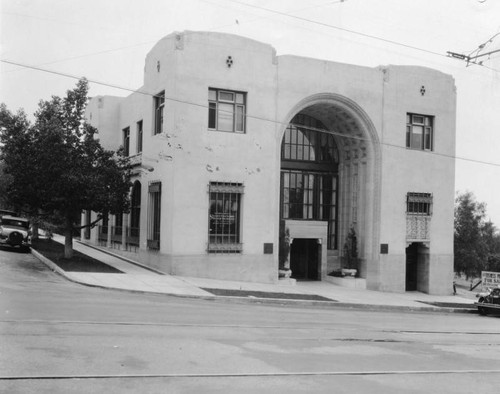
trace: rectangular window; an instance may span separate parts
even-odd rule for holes
[[[433,123],[434,118],[431,116],[407,113],[406,138],[406,147],[412,149],[433,151]]]
[[[147,238],[147,245],[148,249],[156,250],[160,250],[160,230],[161,208],[161,182],[150,182],[148,190],[149,195],[148,206],[148,215]]]
[[[143,148],[143,122],[142,120],[138,122],[137,123],[137,153],[141,153]]]
[[[303,171],[282,170],[281,175],[282,189],[283,197],[282,195],[281,218],[286,219],[328,221],[328,249],[334,249],[337,247],[336,242],[336,230],[337,176],[302,172]]]
[[[214,130],[239,133],[245,133],[246,114],[245,110],[246,106],[246,93],[220,90],[209,88],[209,99],[208,128]]]
[[[154,135],[159,134],[163,132],[164,115],[165,95],[165,91],[160,92],[162,93],[157,94],[154,98]]]
[[[240,183],[220,182],[211,182],[209,186],[209,216],[208,253],[241,253],[242,247],[240,232],[241,204],[241,197],[243,193],[244,186]]]
[[[130,155],[130,129],[131,128],[127,127],[122,131],[123,135],[123,143],[125,157]]]
[[[407,195],[407,214],[413,215],[417,215],[430,216],[432,213],[432,202],[433,198],[431,193],[424,193],[409,192]]]

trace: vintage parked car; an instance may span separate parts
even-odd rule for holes
[[[485,292],[480,293],[477,295],[479,298],[475,304],[478,308],[478,312],[482,315],[486,315],[487,313],[496,314],[500,314],[500,286],[495,288],[490,288]]]
[[[6,215],[1,217],[0,218],[0,245],[4,244],[9,245],[15,247],[22,247],[26,248],[30,246],[31,238],[30,224],[28,219],[20,217]]]

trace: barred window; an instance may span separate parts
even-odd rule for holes
[[[241,133],[245,133],[245,117],[246,93],[241,92],[227,91],[209,88],[209,109],[208,128],[213,130]]]
[[[150,182],[148,190],[149,195],[148,208],[148,216],[147,239],[147,245],[148,249],[159,250],[160,246],[160,230],[161,208],[161,182]]]
[[[162,133],[163,129],[164,115],[165,95],[165,91],[162,91],[154,97],[154,111],[155,109],[154,118],[154,135]]]
[[[407,195],[407,214],[418,215],[430,216],[432,213],[432,202],[433,198],[431,193],[424,193],[408,192]]]
[[[408,113],[407,116],[406,145],[407,148],[418,150],[426,150],[433,151],[433,117],[431,116],[414,114]]]
[[[209,197],[210,201],[209,212],[209,232],[208,253],[241,253],[242,247],[240,232],[241,204],[241,197],[244,188],[241,183],[221,182],[211,182],[209,186]]]

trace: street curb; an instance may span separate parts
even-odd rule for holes
[[[241,304],[260,304],[293,307],[300,307],[311,306],[318,307],[322,309],[339,309],[388,312],[389,311],[432,313],[457,313],[475,314],[479,313],[476,309],[436,307],[419,307],[392,305],[384,305],[360,304],[331,301],[302,300],[288,299],[250,297],[220,296],[208,296],[154,292],[138,290],[118,288],[106,286],[91,284],[70,278],[67,273],[53,262],[32,248],[30,248],[33,255],[52,270],[71,282],[91,287],[131,293],[152,295],[167,296],[190,299],[200,299],[208,301],[220,301]]]

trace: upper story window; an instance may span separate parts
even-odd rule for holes
[[[433,121],[435,119],[431,116],[408,113],[407,116],[406,147],[411,149],[420,150],[426,150],[433,151]]]
[[[432,213],[432,202],[433,198],[431,193],[424,193],[408,192],[407,195],[407,214],[416,215],[430,216]]]
[[[143,148],[143,122],[142,120],[138,122],[137,123],[137,153],[141,153]]]
[[[339,159],[339,155],[337,147],[332,134],[316,131],[319,130],[327,130],[321,121],[307,115],[297,114],[293,119],[286,129],[283,142],[281,156],[282,160],[299,161],[319,163],[327,163],[326,168],[331,169],[330,163],[338,163]]]
[[[130,129],[131,128],[127,127],[122,131],[123,133],[123,143],[125,157],[130,155]]]
[[[154,135],[162,133],[163,127],[164,115],[165,95],[165,91],[160,92],[162,93],[157,94],[154,98]]]
[[[209,88],[209,107],[208,128],[220,131],[223,131],[239,133],[245,133],[245,121],[246,93],[215,89]]]

